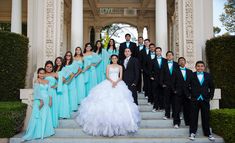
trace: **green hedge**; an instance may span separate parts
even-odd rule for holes
[[[234,64],[235,60],[235,36],[220,36],[222,37],[217,37],[207,41],[206,44],[206,49],[207,61],[210,71],[211,74],[213,75],[215,84],[217,88],[221,88],[222,92],[222,98],[220,101],[220,106],[223,108],[235,108],[235,68]]]
[[[20,132],[23,126],[25,115],[26,117],[26,113],[27,105],[20,102],[14,101],[16,102],[0,102],[0,138],[9,138]]]
[[[213,132],[221,136],[222,136],[226,143],[235,143],[235,109],[218,109],[216,110],[212,110],[211,113],[211,120],[210,122]]]
[[[25,84],[25,80],[27,67],[28,47],[28,38],[22,35],[16,34],[17,33],[4,32],[0,32],[0,67],[1,65],[0,74],[0,91],[1,95],[0,97],[0,101],[13,101],[19,99],[19,95],[20,93],[19,89],[24,88]]]

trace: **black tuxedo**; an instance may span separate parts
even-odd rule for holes
[[[191,89],[191,110],[190,133],[196,133],[197,129],[198,122],[198,118],[199,110],[201,110],[202,124],[204,135],[207,136],[211,135],[211,133],[209,127],[209,116],[210,106],[209,102],[211,98],[212,99],[214,95],[214,90],[215,90],[211,75],[208,73],[204,72],[204,81],[201,85],[197,76],[197,74],[198,73],[194,72],[191,79],[190,83]],[[203,100],[201,100],[200,95],[203,97]]]
[[[176,76],[176,95],[174,99],[175,110],[175,114],[173,124],[176,125],[180,125],[181,121],[180,120],[180,113],[183,106],[183,113],[184,117],[185,125],[189,125],[190,121],[190,102],[189,98],[190,94],[190,83],[192,76],[192,71],[186,68],[185,72],[186,74],[186,80],[185,80],[181,71],[180,69]]]
[[[129,47],[126,46],[126,42],[124,42],[120,44],[119,51],[119,59],[121,63],[122,63],[125,58],[124,52],[126,48],[129,48],[130,49],[132,53],[132,57],[136,57],[137,59],[137,48],[136,43],[132,42],[131,41]]]
[[[205,72],[204,73],[204,81],[202,85],[200,85],[200,83],[197,77],[197,73],[195,72],[194,72],[190,83],[191,85],[192,90],[191,91],[191,100],[196,101],[196,100],[201,94],[204,99],[204,100],[208,102],[213,98],[215,89],[212,79],[211,75],[209,73]]]
[[[139,63],[140,69],[139,80],[137,86],[137,91],[140,92],[142,91],[142,73],[143,75],[142,70],[141,64],[142,66],[142,60],[140,46],[138,46],[137,49],[137,56]],[[145,45],[143,45],[143,50],[145,47]]]
[[[143,73],[143,82],[144,84],[143,89],[145,92],[145,96],[148,97],[148,102],[149,102],[153,103],[153,99],[151,93],[151,84],[150,77],[151,71],[149,69],[149,63],[151,62],[150,49],[148,53],[146,53],[146,47],[144,48],[140,51],[141,66]]]
[[[156,109],[163,109],[164,107],[164,102],[163,89],[161,85],[160,84],[160,76],[163,65],[166,64],[167,60],[164,58],[162,58],[161,66],[160,67],[157,59],[157,56],[155,56],[155,58],[151,60],[150,64],[149,65],[150,74],[150,78],[153,78],[152,83],[152,92],[154,99],[154,104],[153,108]]]
[[[173,69],[172,74],[171,76],[170,71],[168,67],[168,61],[163,64],[163,65],[160,76],[160,85],[162,85],[164,91],[165,115],[168,118],[170,118],[170,112],[171,108],[170,108],[172,105],[172,116],[174,116],[174,100],[176,85],[176,76],[178,71],[179,73],[179,68],[178,63],[174,62],[172,67]]]
[[[131,90],[133,98],[134,98],[134,102],[138,105],[137,95],[137,91],[136,86],[138,84],[139,72],[139,64],[138,59],[134,58],[135,57],[130,57],[130,58],[127,64],[127,65],[126,69],[124,65],[124,60],[122,64],[123,64],[123,80],[127,85],[129,89],[130,90]]]

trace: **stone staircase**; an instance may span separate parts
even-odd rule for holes
[[[138,98],[141,114],[142,119],[139,131],[137,133],[126,136],[120,136],[108,138],[109,137],[97,137],[86,135],[73,119],[67,119],[60,120],[60,124],[59,128],[55,129],[56,133],[54,136],[40,140],[27,141],[30,143],[88,143],[186,143],[190,142],[197,143],[210,143],[207,137],[204,137],[202,131],[200,123],[199,124],[199,129],[195,141],[191,141],[187,138],[189,133],[188,127],[184,126],[184,122],[182,120],[182,126],[178,129],[173,128],[173,123],[172,119],[167,120],[163,120],[164,112],[157,112],[155,113],[151,112],[152,106],[148,105],[146,100],[142,94],[139,94],[139,100]],[[23,133],[19,133],[21,134],[16,135],[10,139],[10,143],[17,143],[21,142],[21,138]],[[220,137],[215,135],[216,138],[215,143],[224,143],[223,139]]]

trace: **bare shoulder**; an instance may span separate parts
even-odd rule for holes
[[[111,65],[109,63],[106,68],[109,69]]]
[[[124,68],[120,65],[118,66],[120,70],[121,69]]]
[[[49,82],[48,80],[44,80],[47,85]]]

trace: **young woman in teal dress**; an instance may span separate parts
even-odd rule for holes
[[[58,127],[58,118],[59,118],[58,114],[59,110],[58,99],[56,89],[57,80],[56,79],[56,75],[53,71],[53,62],[51,61],[47,61],[45,64],[45,71],[46,69],[45,80],[46,80],[50,83],[48,83],[49,85],[49,89],[48,87],[49,94],[52,98],[52,105],[51,109],[52,117],[53,126],[54,128]]]
[[[44,79],[45,73],[45,69],[43,68],[39,68],[37,72],[38,76],[37,80],[34,83],[34,90],[33,94],[34,98],[32,113],[30,118],[26,132],[26,133],[22,138],[22,140],[29,140],[38,139],[42,139],[45,137],[52,136],[55,132],[53,126],[51,114],[51,110],[50,108],[52,104],[52,99],[48,92],[49,86],[48,81]]]
[[[109,54],[109,56],[114,55],[118,55],[119,53],[115,45],[115,43],[114,39],[110,39],[107,47],[107,51]]]
[[[63,69],[66,73],[70,74],[68,78],[65,79],[67,80],[66,84],[68,84],[68,90],[69,98],[70,110],[71,114],[73,111],[77,111],[78,107],[78,99],[77,92],[76,81],[74,77],[74,76],[77,72],[78,71],[74,63],[73,62],[73,58],[72,53],[71,51],[67,51],[65,54],[64,59],[64,63],[65,67]]]
[[[107,50],[104,49],[102,44],[100,40],[97,40],[93,51],[102,59],[100,63],[98,63],[96,68],[97,76],[97,82],[99,83],[106,79],[106,66],[108,65],[109,61],[109,57],[110,57],[107,51]]]
[[[58,57],[55,59],[54,66],[54,73],[55,71],[58,75],[57,93],[58,99],[58,114],[59,118],[70,118],[70,112],[69,99],[68,90],[68,86],[69,85],[65,84],[65,79],[68,75],[62,70],[64,66],[63,65],[63,59],[62,57]]]
[[[86,95],[86,96],[88,95],[91,88],[97,85],[98,82],[97,81],[96,67],[101,61],[101,59],[96,53],[92,52],[92,48],[90,43],[86,43],[85,45],[84,52],[84,67],[85,79]]]
[[[84,95],[86,95],[85,90],[85,83],[84,79],[83,64],[84,64],[83,59],[83,55],[81,47],[77,47],[75,50],[74,61],[74,65],[75,63],[77,70],[78,68],[78,72],[75,75],[76,85],[77,91],[78,101],[79,106],[81,102],[86,96]]]

